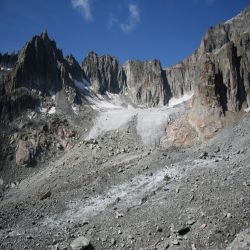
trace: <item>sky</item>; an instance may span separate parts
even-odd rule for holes
[[[80,63],[89,51],[94,51],[100,55],[107,54],[115,56],[122,65],[128,59],[144,60],[159,59],[163,67],[173,65],[188,56],[199,47],[202,36],[206,33],[208,28],[231,18],[236,15],[250,4],[250,0],[0,0],[0,53],[20,50],[31,37],[40,33],[47,27],[49,37],[56,40],[58,48],[62,49],[65,56],[71,53]]]

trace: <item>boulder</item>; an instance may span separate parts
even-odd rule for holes
[[[86,238],[87,237],[81,236],[72,241],[70,245],[72,250],[90,250],[94,248],[92,247],[90,241]]]
[[[30,166],[34,163],[35,159],[36,150],[34,146],[30,142],[26,141],[20,140],[17,146],[16,155],[16,164],[19,166]]]

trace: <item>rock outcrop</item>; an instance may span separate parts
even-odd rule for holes
[[[250,17],[250,6],[234,18],[222,24],[210,28],[203,38],[199,49],[195,51],[192,55],[176,65],[165,69],[168,82],[173,96],[181,96],[184,92],[195,92],[189,118],[190,123],[195,127],[199,135],[204,138],[210,138],[216,131],[225,126],[228,113],[236,113],[249,107],[250,103],[250,29],[249,21]]]
[[[150,107],[159,105],[163,106],[167,103],[170,97],[170,93],[168,91],[168,86],[159,60],[145,61],[144,62],[140,61],[133,61],[129,60],[131,61],[126,62],[123,68],[126,78],[126,91],[128,96],[129,96],[133,103],[140,105],[145,105]]]
[[[29,89],[34,89],[45,93],[49,91],[59,91],[62,87],[61,74],[63,73],[64,63],[64,59],[61,51],[57,49],[55,41],[50,40],[46,31],[39,36],[34,36],[24,47],[20,52],[18,56],[17,64],[5,85],[6,93],[11,93],[12,90],[21,87],[25,87]]]
[[[158,60],[146,61],[138,61],[128,60],[123,66],[119,66],[118,60],[115,58],[107,55],[99,56],[95,52],[90,52],[84,60],[82,66],[85,72],[87,78],[91,84],[92,88],[97,92],[103,94],[107,91],[113,93],[126,94],[131,101],[135,104],[149,107],[159,105],[165,105],[168,101],[171,95],[167,80],[165,71],[162,70],[160,62]]]
[[[103,95],[106,91],[114,93],[119,93],[121,89],[119,85],[118,79],[119,71],[119,67],[117,59],[111,56],[107,55],[99,56],[94,52],[90,52],[87,56],[82,63],[82,67],[86,75],[87,79],[91,84],[94,90],[95,91]]]
[[[207,139],[213,136],[215,132],[216,132],[223,127],[221,118],[224,114],[222,105],[220,102],[221,100],[218,94],[218,86],[220,83],[220,75],[216,71],[216,67],[214,62],[212,58],[208,55],[202,63],[201,68],[201,72],[200,76],[201,80],[201,84],[199,84],[192,102],[192,107],[189,116],[189,120],[191,125],[195,128],[199,135],[203,139]]]
[[[199,60],[200,56],[198,50],[197,50],[189,57],[177,64],[172,66],[165,69],[167,81],[168,82],[170,87],[171,95],[178,98],[182,96],[183,94],[188,93],[194,92],[195,89],[199,82],[199,77],[200,65]]]

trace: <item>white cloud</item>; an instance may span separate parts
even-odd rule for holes
[[[111,14],[109,17],[108,24],[108,29],[112,29],[114,25],[118,23],[118,19]]]
[[[129,7],[129,16],[127,22],[125,23],[120,24],[120,27],[123,32],[127,33],[134,29],[140,20],[140,14],[138,6],[135,4],[130,4]]]
[[[91,8],[90,4],[91,0],[71,0],[71,1],[73,8],[74,8],[80,11],[86,21],[91,21],[93,18],[91,10]]]

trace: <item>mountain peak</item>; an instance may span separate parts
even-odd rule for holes
[[[41,34],[41,38],[44,40],[49,40],[49,38],[47,28],[45,28],[43,32]]]

